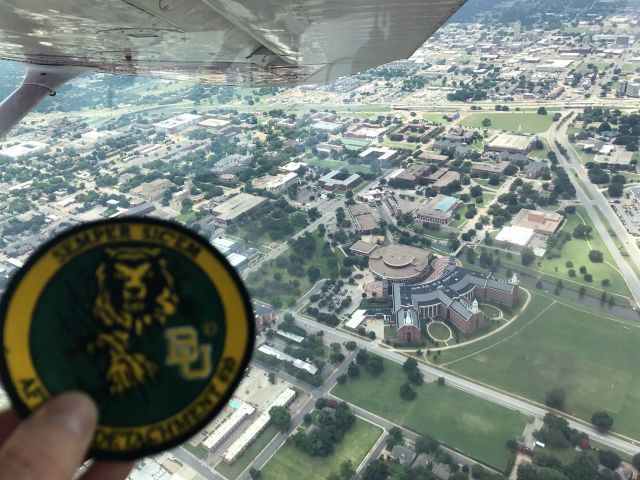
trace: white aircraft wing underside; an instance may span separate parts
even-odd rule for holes
[[[41,65],[87,67],[110,73],[126,73],[183,75],[194,80],[228,84],[275,84],[322,83],[400,58],[407,58],[463,4],[465,0],[134,0],[0,0],[0,58]]]

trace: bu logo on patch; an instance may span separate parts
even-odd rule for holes
[[[149,219],[117,219],[86,224],[70,230],[41,247],[13,278],[0,304],[0,342],[2,346],[0,376],[18,412],[25,417],[57,393],[78,389],[89,394],[99,406],[100,420],[90,454],[98,458],[129,459],[152,454],[178,445],[203,428],[226,403],[237,385],[248,362],[254,341],[253,314],[245,288],[232,267],[206,240],[177,224]]]

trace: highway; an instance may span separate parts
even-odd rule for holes
[[[636,306],[640,304],[640,282],[634,270],[628,263],[627,259],[635,264],[637,271],[640,271],[640,252],[635,239],[626,229],[596,185],[589,180],[586,168],[582,165],[573,147],[567,140],[566,134],[569,123],[568,121],[557,130],[553,127],[544,134],[551,150],[555,152],[561,165],[567,169],[567,173],[575,188],[578,203],[584,207],[614,260],[630,291],[636,302]],[[621,239],[629,254],[625,260],[612,238],[607,228],[595,208],[598,207],[611,226],[617,237]],[[569,159],[565,158],[560,152],[555,142],[557,141],[566,149]],[[582,181],[577,181],[576,176]]]

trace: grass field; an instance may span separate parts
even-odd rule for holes
[[[336,385],[332,392],[336,396],[419,433],[433,435],[442,442],[501,470],[505,468],[509,455],[505,445],[506,440],[520,436],[529,418],[521,414],[478,398],[448,386],[441,387],[435,383],[425,384],[416,388],[417,396],[415,400],[408,402],[400,398],[399,393],[400,386],[407,381],[401,366],[385,360],[383,373],[378,377],[372,377],[368,372],[361,370],[360,379],[349,379],[345,385]]]
[[[446,124],[447,122],[443,117],[444,113],[424,113],[423,112],[422,117],[423,120],[439,124]]]
[[[592,310],[588,311],[555,297],[533,291],[531,302],[524,312],[509,326],[487,339],[465,347],[442,351],[438,363],[471,378],[543,403],[546,392],[555,387],[562,387],[567,391],[566,407],[567,411],[587,421],[595,410],[606,409],[615,418],[614,431],[640,438],[640,411],[636,408],[640,400],[640,349],[636,348],[640,341],[640,327],[637,323],[613,319]]]
[[[224,475],[227,479],[232,480],[236,479],[275,436],[278,432],[277,428],[271,425],[266,428],[243,454],[231,465],[226,464],[223,460],[216,465],[215,470]]]
[[[583,207],[577,207],[577,214],[568,215],[562,230],[571,233],[578,224],[584,223],[592,227],[592,238],[587,241],[579,239],[572,239],[564,245],[561,257],[552,259],[544,258],[536,261],[528,267],[524,267],[520,262],[518,254],[514,254],[511,260],[503,258],[505,265],[512,264],[514,268],[530,271],[535,271],[552,276],[549,280],[555,283],[558,277],[562,279],[565,285],[576,290],[582,285],[588,288],[596,288],[617,295],[629,296],[629,290],[623,278],[612,265],[615,265],[614,261],[592,222]],[[589,261],[588,254],[591,249],[600,250],[604,256],[604,262],[596,263]],[[594,277],[592,282],[586,282],[578,270],[582,266],[587,267],[587,271]],[[603,279],[610,279],[610,285],[604,287],[601,283]],[[576,277],[570,277],[568,273],[571,268],[576,271]],[[573,262],[573,267],[566,267],[567,260]],[[596,291],[595,295],[600,295]]]
[[[333,473],[338,473],[340,464],[350,459],[355,468],[360,464],[382,433],[382,429],[357,417],[356,422],[336,447],[334,453],[327,457],[313,457],[295,448],[290,442],[286,442],[269,461],[261,471],[261,478],[268,480],[324,480]]]
[[[540,133],[546,131],[553,123],[552,118],[554,112],[550,112],[546,115],[538,115],[537,113],[519,112],[483,112],[470,114],[460,122],[464,126],[475,128],[483,128],[482,123],[483,119],[489,118],[492,123],[489,129],[516,132],[521,128],[523,132],[534,133]]]
[[[549,151],[550,151],[547,143],[546,140],[542,139],[543,147],[543,148],[539,150],[533,149],[528,155],[534,158],[543,159],[548,159],[547,155]]]
[[[349,164],[349,163],[329,158],[323,159],[316,157],[312,157],[303,160],[311,165],[321,168],[328,168],[334,170],[340,170],[345,169],[351,173],[371,173],[372,169],[371,165],[365,164]]]

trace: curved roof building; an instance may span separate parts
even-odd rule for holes
[[[397,244],[378,248],[369,255],[369,267],[373,273],[380,277],[393,282],[401,282],[416,281],[425,277],[430,271],[430,264],[433,256],[431,252],[418,248],[410,246]]]

